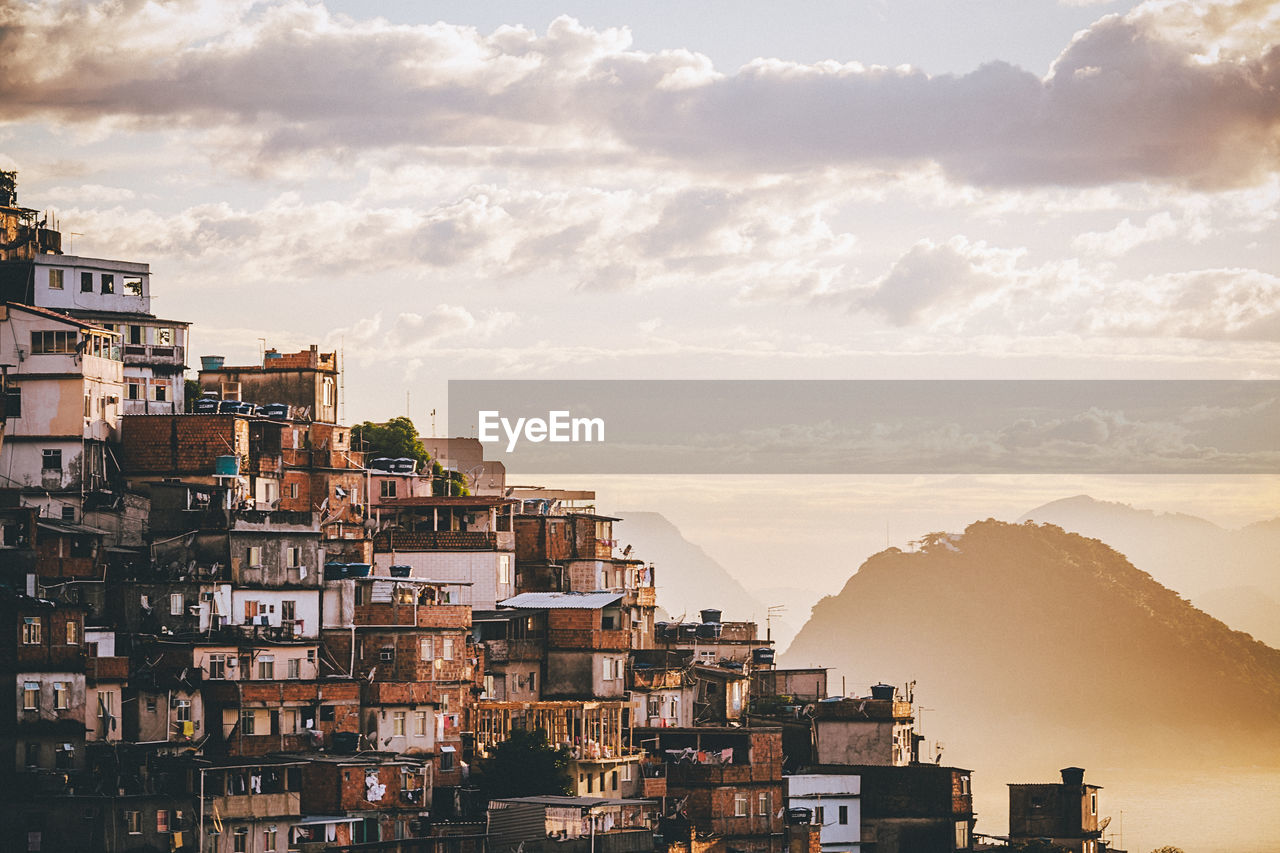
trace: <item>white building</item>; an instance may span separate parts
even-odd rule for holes
[[[788,808],[804,808],[810,811],[812,824],[820,826],[820,840],[823,853],[861,853],[860,775],[854,774],[804,774],[785,777],[787,785]]]
[[[107,475],[114,466],[107,444],[117,440],[124,388],[120,335],[100,326],[37,307],[7,303],[0,305],[0,363],[9,364],[9,391],[5,403],[8,414],[4,446],[0,451],[0,486],[23,489],[27,504],[40,507],[44,515],[78,522],[85,494],[108,486]]]

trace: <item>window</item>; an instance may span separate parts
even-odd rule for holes
[[[382,498],[396,498],[397,494],[397,483],[393,480],[382,480],[380,483],[380,494]]]
[[[769,817],[769,797],[768,793],[763,792],[758,794],[757,812],[759,816]]]
[[[16,418],[21,417],[21,388],[17,386],[13,386],[8,388],[5,393],[3,403],[5,417],[10,418]]]
[[[75,508],[72,506],[68,506],[64,505],[61,509],[61,517],[63,521],[75,522]]]
[[[208,678],[213,679],[226,679],[226,654],[222,653],[210,654],[207,660],[208,668]]]
[[[299,567],[301,563],[302,548],[298,547],[287,547],[285,550],[285,562],[287,567],[294,568]]]
[[[151,400],[159,402],[166,402],[168,399],[168,383],[164,380],[154,380],[149,387]]]
[[[454,642],[453,638],[442,638],[442,650],[441,657],[445,660],[453,660],[453,648]]]
[[[393,713],[393,719],[392,736],[402,736],[406,734],[406,712],[402,711],[397,711]]]
[[[146,709],[148,713],[153,713],[153,714],[157,712],[157,700],[153,697],[149,697],[146,701]]]
[[[37,741],[26,742],[25,753],[25,765],[31,767],[39,767],[40,745]]]
[[[258,568],[262,567],[262,550],[261,546],[252,546],[247,549],[246,561],[249,568]]]
[[[454,767],[454,753],[450,747],[440,753],[439,767],[442,772],[452,771]]]
[[[128,343],[132,345],[141,345],[144,343],[143,332],[143,327],[136,325],[130,325],[128,328]]]
[[[28,681],[24,682],[23,699],[23,710],[39,710],[40,686],[38,682]]]
[[[335,706],[331,705],[321,705],[319,709],[319,720],[322,722],[333,722],[335,719]]]
[[[501,584],[510,584],[510,555],[499,555],[498,560],[498,582]]]
[[[233,831],[233,849],[234,853],[247,853],[248,847],[248,827],[240,826]]]
[[[61,269],[49,269],[49,289],[60,290],[64,290],[64,271]]]
[[[155,329],[155,336],[156,344],[160,346],[173,346],[174,342],[174,329],[166,327],[160,327]]]
[[[840,805],[838,808],[838,823],[841,825],[848,825],[848,805]]]
[[[142,399],[142,383],[135,381],[127,382],[126,388],[127,392],[127,399],[132,400],[138,400]]]
[[[532,670],[529,674],[528,683],[530,692],[536,692],[536,672]]]
[[[53,697],[55,710],[65,710],[69,709],[70,692],[70,682],[53,682]]]
[[[66,643],[69,645],[78,645],[79,641],[79,623],[68,619],[65,626],[66,632]]]
[[[1090,814],[1096,816],[1097,812],[1097,793],[1090,793]]]
[[[61,449],[44,449],[42,452],[42,470],[58,471],[62,471],[62,453]]]
[[[171,593],[169,599],[169,610],[170,614],[175,616],[182,615],[185,607],[185,600],[183,594],[179,593]]]
[[[127,275],[122,277],[122,284],[126,292],[132,295],[139,296],[143,296],[143,281],[141,276],[133,276]]]
[[[38,644],[41,642],[42,628],[42,622],[41,617],[24,617],[22,629],[22,640],[23,644],[28,645]]]
[[[427,711],[416,711],[414,719],[414,734],[419,737],[427,735]]]
[[[277,838],[278,834],[277,827],[273,825],[268,827],[264,830],[263,849],[264,853],[274,853],[277,849]]]
[[[177,722],[183,723],[192,721],[192,717],[191,713],[192,703],[191,699],[176,699],[176,712],[175,714]]]
[[[300,679],[300,668],[301,660],[298,658],[290,658],[287,662],[287,678],[292,679]]]
[[[254,711],[250,709],[242,709],[240,712],[240,734],[245,735],[254,735],[256,728]]]
[[[297,499],[299,495],[299,483],[291,483],[286,485],[286,492],[287,496],[292,499]]]
[[[323,395],[322,404],[326,406],[333,405],[334,399],[334,381],[332,377],[325,377],[323,383]]]
[[[141,812],[134,810],[126,810],[124,813],[124,823],[128,834],[141,834]]]
[[[820,826],[824,824],[824,806],[817,806],[814,810],[814,822]]]
[[[263,655],[259,657],[258,666],[258,678],[264,680],[270,680],[274,679],[274,656],[268,655]]]
[[[89,293],[93,292],[93,274],[90,272],[81,272],[80,280],[81,284],[81,292]]]
[[[746,793],[735,793],[734,798],[734,817],[744,817],[748,816],[748,798]]]
[[[612,790],[617,791],[619,787],[619,776],[618,771],[614,770],[611,775],[611,786]]]
[[[969,823],[965,820],[955,822],[955,837],[954,835],[955,847],[958,850],[965,850],[969,848],[971,844],[970,829]]]
[[[101,294],[112,294],[115,292],[114,283],[114,274],[101,274]]]
[[[73,331],[33,331],[31,339],[31,353],[36,354],[70,354],[77,352],[77,333]]]
[[[607,658],[602,661],[602,679],[608,681],[613,679],[613,660]]]
[[[169,813],[168,809],[158,809],[156,813],[156,833],[166,833],[170,832]]]

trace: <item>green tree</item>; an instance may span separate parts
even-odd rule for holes
[[[461,472],[454,470],[445,471],[438,463],[433,463],[433,493],[437,496],[469,496],[470,492],[467,486],[465,477]]]
[[[353,427],[352,432],[355,447],[366,452],[366,460],[380,457],[397,458],[411,458],[418,462],[419,471],[426,472],[431,463],[431,459],[422,442],[415,426],[410,418],[401,415],[384,423],[363,422]]]
[[[569,795],[572,791],[572,780],[568,771],[571,755],[567,747],[555,747],[548,743],[543,732],[514,729],[506,740],[494,747],[490,757],[479,764],[483,775],[479,786],[485,797],[491,799],[543,795]]]
[[[187,413],[192,413],[195,401],[200,398],[202,391],[198,380],[187,378],[184,381],[184,411]]]

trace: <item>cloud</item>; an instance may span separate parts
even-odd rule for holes
[[[932,311],[955,312],[963,309],[981,294],[1005,288],[1014,280],[1016,265],[1022,251],[994,249],[982,243],[970,243],[965,237],[956,237],[941,245],[925,239],[912,246],[869,291],[854,301],[855,307],[884,314],[893,323],[900,326],[922,321]]]
[[[686,50],[636,51],[626,29],[590,29],[567,17],[554,20],[543,34],[508,26],[487,34],[449,24],[404,27],[380,19],[356,20],[298,0],[270,4],[63,2],[11,6],[0,20],[0,103],[11,121],[40,115],[83,124],[107,118],[149,129],[181,128],[233,134],[262,167],[315,151],[337,159],[359,150],[461,151],[504,159],[547,155],[581,165],[622,156],[681,164],[704,171],[795,173],[834,167],[937,163],[956,181],[988,185],[1099,184],[1133,181],[1160,181],[1209,187],[1250,184],[1276,171],[1280,144],[1280,21],[1271,4],[1254,1],[1195,4],[1150,0],[1124,15],[1106,15],[1067,45],[1046,78],[998,61],[963,75],[930,75],[923,70],[825,62],[808,65],[761,59],[731,73],[716,71],[705,57]]]

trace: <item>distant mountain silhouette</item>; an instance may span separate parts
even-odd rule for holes
[[[868,559],[838,595],[821,600],[781,661],[782,666],[834,666],[854,684],[917,682],[917,700],[932,709],[925,735],[947,741],[946,760],[966,767],[997,760],[1032,767],[1041,762],[1082,762],[1080,766],[1116,766],[1118,761],[1146,767],[1201,761],[1220,767],[1233,763],[1280,765],[1280,653],[1200,611],[1103,543],[1050,525],[1010,524],[987,519],[911,554],[892,548]]]
[[[1280,624],[1274,611],[1264,606],[1266,599],[1280,602],[1280,518],[1259,522],[1238,530],[1224,529],[1204,519],[1180,513],[1158,513],[1119,503],[1100,501],[1083,495],[1048,503],[1025,514],[1021,519],[1052,523],[1070,531],[1100,539],[1127,556],[1134,565],[1150,574],[1163,584],[1187,596],[1195,605],[1235,627],[1273,645],[1280,645]],[[1265,599],[1252,606],[1247,599],[1238,601],[1240,587],[1259,590]]]
[[[684,614],[687,621],[696,621],[702,608],[722,609],[725,621],[758,621],[763,636],[766,605],[748,592],[727,570],[700,547],[686,539],[677,527],[660,513],[622,510],[614,513],[624,521],[615,524],[615,535],[622,545],[634,545],[634,556],[655,564],[658,604],[674,618]],[[774,637],[780,648],[785,648],[795,630],[774,621]]]

